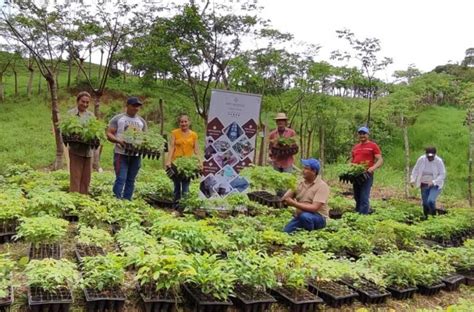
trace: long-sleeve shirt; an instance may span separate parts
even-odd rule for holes
[[[411,183],[415,183],[418,188],[422,183],[427,183],[426,178],[432,176],[432,184],[438,186],[439,189],[443,188],[444,182],[446,175],[445,165],[440,157],[436,156],[434,158],[430,163],[426,155],[421,155],[423,156],[419,157],[412,171],[411,178]]]

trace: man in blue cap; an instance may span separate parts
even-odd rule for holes
[[[296,207],[296,212],[294,218],[285,226],[284,231],[288,233],[292,233],[298,229],[313,230],[324,228],[329,217],[329,210],[327,204],[330,191],[328,185],[323,181],[319,175],[320,169],[320,162],[316,159],[311,158],[302,160],[303,167],[303,180],[297,187],[296,191],[288,190],[282,198],[288,206]]]
[[[383,160],[379,146],[375,143],[369,140],[369,129],[363,125],[358,130],[359,143],[354,146],[351,153],[351,162],[354,164],[362,164],[366,166],[367,173],[366,175],[367,179],[362,182],[354,182],[353,187],[356,204],[355,211],[361,214],[368,214],[370,211],[370,205],[369,201],[371,188],[373,183],[373,174],[376,169],[382,166]]]
[[[141,166],[141,158],[137,155],[130,155],[125,152],[124,132],[129,128],[138,131],[147,131],[147,123],[138,113],[142,105],[141,101],[136,97],[129,97],[127,101],[126,109],[125,113],[118,114],[110,120],[106,133],[109,141],[115,143],[114,158],[114,167],[116,178],[113,188],[113,192],[117,198],[131,200],[133,195],[135,179]]]

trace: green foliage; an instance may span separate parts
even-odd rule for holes
[[[284,146],[291,146],[296,144],[296,140],[293,138],[291,138],[279,137],[277,141],[277,145]]]
[[[463,271],[470,271],[474,269],[474,240],[470,239],[465,242],[464,246],[453,248],[445,248],[444,253],[449,260],[451,265],[458,270]]]
[[[162,153],[166,142],[162,135],[157,127],[151,127],[146,131],[141,131],[136,129],[132,127],[128,127],[123,134],[124,139],[126,143],[132,144],[136,148],[141,148],[148,149]]]
[[[13,188],[1,189],[0,187],[0,221],[17,219],[23,216],[25,211],[26,201],[23,197],[20,189]]]
[[[349,199],[345,197],[336,195],[330,197],[328,201],[328,205],[331,210],[341,212],[345,212],[350,211],[354,209],[355,204],[353,199]]]
[[[414,249],[417,245],[417,240],[420,235],[418,228],[394,221],[390,220],[387,220],[376,223],[374,230],[374,233],[372,237],[372,243],[374,247],[384,251],[389,251],[397,249],[406,250],[410,251]]]
[[[316,266],[316,274],[317,278],[323,280],[336,281],[341,279],[355,276],[354,269],[354,263],[346,259],[334,259],[330,253],[325,253],[321,251],[313,251],[308,253],[304,254],[305,260],[308,264],[308,266]]]
[[[285,287],[296,290],[306,288],[306,284],[308,280],[313,279],[316,275],[316,268],[314,262],[310,263],[302,256],[297,254],[289,254],[281,257],[277,257],[277,266],[276,271],[277,277],[279,284]]]
[[[60,122],[59,126],[60,130],[63,135],[78,135],[85,142],[90,142],[97,139],[101,140],[105,140],[105,132],[106,126],[103,122],[98,120],[93,116],[86,118],[79,118],[74,115],[69,115],[63,117]]]
[[[97,200],[95,200],[88,196],[82,194],[74,193],[73,198],[74,205],[76,206],[76,212],[79,218],[80,223],[84,225],[91,226],[96,226],[103,227],[106,222],[110,220],[110,216],[108,212],[107,207]]]
[[[367,253],[370,253],[373,247],[368,238],[366,234],[356,231],[345,228],[341,228],[338,232],[332,233],[328,238],[328,251],[335,253],[344,254],[346,251],[352,255],[359,255]]]
[[[29,287],[39,287],[46,291],[53,292],[62,288],[72,288],[79,280],[79,275],[75,264],[67,260],[58,260],[50,258],[48,258],[41,260],[31,260],[26,267],[25,273]]]
[[[285,173],[281,173],[275,170],[269,166],[261,167],[263,166],[254,166],[252,167],[248,167],[244,169],[240,172],[240,175],[248,178],[253,189],[266,190],[266,189],[275,191],[282,190],[296,190],[297,183],[297,179],[295,174]]]
[[[81,226],[79,230],[79,234],[77,237],[77,243],[93,246],[97,246],[105,248],[111,245],[113,241],[113,239],[109,232],[95,227],[93,228],[85,226]]]
[[[167,176],[165,170],[156,170],[152,171],[142,170],[141,175],[142,179],[141,179],[135,183],[135,189],[134,193],[137,197],[141,198],[145,198],[150,196],[157,197],[164,199],[173,199],[173,183]]]
[[[179,157],[172,163],[176,166],[177,174],[184,177],[189,178],[193,178],[199,173],[201,164],[199,159],[198,157],[193,155],[194,156],[188,157]]]
[[[217,255],[212,255],[206,253],[202,254],[193,254],[191,264],[195,272],[190,278],[190,282],[199,288],[203,293],[208,294],[217,299],[225,300],[232,294],[235,282],[237,278],[226,261],[217,259]]]
[[[416,276],[416,281],[417,285],[430,286],[437,284],[441,281],[441,279],[454,271],[453,267],[451,265],[451,261],[446,254],[432,250],[424,249],[426,250],[420,250],[415,253],[413,260],[418,270],[418,274]]]
[[[367,169],[367,165],[365,164],[339,164],[334,169],[339,176],[343,176],[342,175],[354,178],[365,172]]]
[[[11,260],[9,254],[0,254],[0,299],[5,298],[8,294],[12,281],[11,278],[11,274],[15,265],[15,262]]]
[[[68,221],[48,216],[43,217],[21,218],[21,224],[18,226],[16,238],[22,238],[31,243],[37,245],[41,243],[54,243],[59,242],[64,239],[67,233]]]
[[[30,200],[29,198],[26,210],[28,216],[41,216],[46,215],[58,217],[62,215],[67,212],[71,212],[75,211],[75,207],[72,194],[56,191],[51,192],[49,191],[43,191],[37,190],[34,192],[29,194]]]
[[[81,287],[89,289],[94,289],[100,291],[107,289],[113,289],[122,286],[125,277],[124,264],[124,258],[112,253],[108,253],[106,256],[84,257],[83,260],[82,275],[83,277]]]
[[[275,259],[263,253],[256,250],[247,249],[242,251],[237,251],[230,254],[228,260],[228,265],[232,267],[237,279],[237,283],[241,285],[250,287],[255,290],[259,289],[265,291],[270,288],[276,286],[276,276],[275,271],[276,267],[276,263]]]

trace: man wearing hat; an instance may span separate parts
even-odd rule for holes
[[[373,174],[376,169],[382,166],[383,160],[379,146],[375,143],[369,140],[369,129],[363,125],[362,127],[358,128],[358,133],[359,143],[352,148],[351,157],[351,162],[355,164],[364,164],[367,169],[367,179],[361,183],[353,183],[354,197],[356,204],[355,211],[361,214],[368,214],[370,210],[370,205],[369,201],[371,188],[373,183]]]
[[[288,190],[282,198],[288,206],[296,207],[296,213],[294,218],[285,226],[284,231],[288,233],[292,233],[298,229],[304,229],[309,231],[324,228],[329,217],[329,212],[327,204],[330,191],[328,186],[321,178],[318,174],[320,170],[320,162],[316,159],[311,158],[302,160],[303,169],[302,173],[303,177],[303,181],[298,184],[296,191]]]
[[[436,214],[436,200],[444,184],[446,173],[445,167],[442,159],[436,155],[436,147],[427,147],[425,150],[425,154],[419,157],[414,168],[413,168],[411,176],[411,184],[420,187],[422,199],[423,211],[425,216]]]
[[[135,179],[141,165],[141,158],[137,155],[128,155],[125,151],[124,147],[125,143],[123,137],[124,132],[129,128],[132,128],[138,131],[147,131],[147,122],[137,114],[142,106],[141,101],[136,97],[129,97],[127,101],[126,109],[125,113],[122,113],[115,116],[110,120],[106,134],[109,141],[115,143],[114,158],[114,170],[116,175],[116,179],[113,188],[113,192],[117,198],[131,200],[133,195]]]
[[[278,113],[275,119],[278,128],[270,132],[269,139],[269,157],[272,164],[275,170],[282,172],[292,172],[294,160],[293,155],[283,156],[272,155],[271,152],[273,146],[276,145],[279,138],[290,138],[296,136],[296,132],[292,129],[287,127],[287,121],[288,119],[285,113]]]

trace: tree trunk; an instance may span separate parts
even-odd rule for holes
[[[404,187],[405,199],[408,199],[409,195],[410,173],[410,167],[409,148],[408,127],[406,124],[406,121],[404,117],[403,113],[401,113],[401,124],[403,128],[404,147],[405,151],[405,183]]]
[[[4,87],[3,78],[3,73],[0,73],[0,100],[2,103],[5,99]]]
[[[101,80],[102,68],[103,60],[104,50],[102,49],[100,49],[101,55],[98,74],[98,78],[99,82]],[[89,72],[89,76],[90,78],[90,74]]]
[[[47,79],[51,97],[51,103],[52,119],[55,138],[56,146],[56,158],[53,167],[54,170],[62,169],[63,165],[64,147],[61,135],[59,129],[59,113],[58,96],[58,92],[56,78],[55,74],[53,72]]]
[[[319,135],[319,150],[320,162],[321,168],[324,168],[325,160],[325,128],[321,125],[320,124],[318,133]],[[325,172],[321,172],[321,176],[323,176],[323,173]]]
[[[100,171],[100,160],[103,147],[102,143],[101,146],[93,151],[92,166],[93,170],[98,171]],[[99,115],[100,101],[101,95],[95,94],[94,99],[94,114],[98,120]]]
[[[89,69],[88,76],[91,77],[92,77],[91,72],[92,63],[91,59],[92,55],[92,44],[90,44],[89,47],[89,64],[88,71]]]
[[[14,92],[16,98],[18,95],[18,74],[16,70],[13,70],[14,76]]]
[[[312,145],[312,141],[313,129],[309,129],[311,130],[307,130],[308,135],[307,140],[306,154],[306,158],[310,158],[311,156]]]
[[[123,77],[123,82],[126,83],[127,66],[125,62],[124,64]]]
[[[73,56],[70,54],[68,62],[68,72],[67,81],[67,85],[68,89],[70,87],[71,79],[72,66]]]
[[[42,93],[41,92],[42,87],[41,86],[42,82],[42,78],[40,77],[38,84],[38,95]]]
[[[28,66],[29,75],[27,87],[27,95],[28,99],[30,99],[32,94],[33,76],[34,78],[34,70],[32,66],[30,66],[29,68]]]

